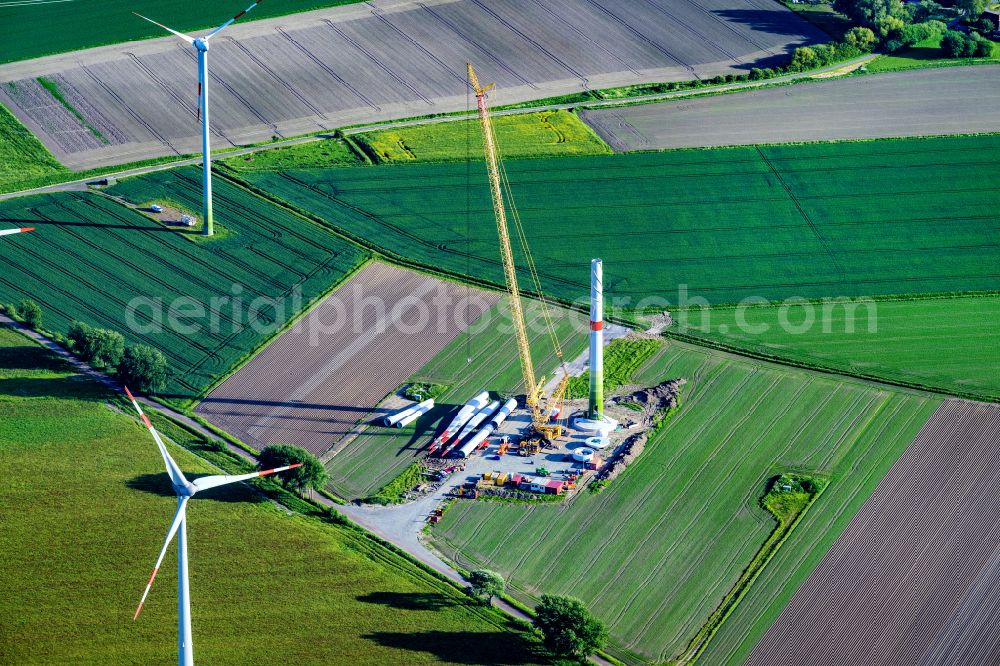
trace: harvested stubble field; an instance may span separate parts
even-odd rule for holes
[[[512,333],[507,302],[505,297],[465,332],[458,335],[428,363],[410,378],[409,382],[425,382],[447,386],[448,390],[437,397],[435,409],[403,429],[370,426],[330,460],[327,466],[331,476],[330,489],[344,497],[357,498],[370,496],[401,473],[428,444],[434,435],[448,424],[456,409],[484,389],[506,396],[523,392],[523,383],[517,352]],[[558,364],[539,309],[532,301],[526,305],[526,313],[533,358],[537,372],[550,377]],[[586,316],[562,309],[554,311],[556,333],[567,359],[573,359],[583,351],[587,342],[587,321]]]
[[[490,3],[479,0],[435,0],[428,2],[383,0],[266,21],[236,24],[212,43],[213,125],[217,145],[250,143],[380,120],[467,109],[465,62],[477,63],[483,81],[496,81],[500,89],[494,103],[512,103],[595,88],[655,81],[677,81],[746,71],[749,67],[786,59],[788,50],[802,44],[824,41],[826,36],[775,2],[763,7],[756,0],[663,0],[602,3],[592,0],[510,0]],[[0,66],[0,81],[27,85],[32,79],[60,74],[67,90],[75,91],[89,108],[78,107],[89,125],[119,128],[128,140],[120,146],[60,146],[55,133],[42,133],[42,141],[70,168],[81,169],[198,150],[199,132],[192,95],[195,64],[193,50],[170,37],[132,46],[97,49],[69,63],[64,56]],[[219,21],[228,14],[214,6],[186,13],[189,21],[172,20],[182,12],[147,6],[142,11],[169,25]],[[110,9],[121,8],[121,17],[108,23],[149,34],[158,29],[131,15],[116,0]],[[40,108],[7,99],[16,114],[32,119]],[[274,4],[280,14],[290,6],[285,2]],[[34,10],[35,5],[0,12]]]
[[[207,242],[178,229],[170,229],[129,208],[93,193],[66,193],[28,197],[0,203],[0,223],[36,226],[39,230],[17,243],[3,243],[0,254],[6,267],[0,278],[0,302],[15,302],[29,297],[43,306],[46,328],[64,334],[73,319],[122,332],[128,342],[150,344],[165,353],[173,372],[164,395],[184,401],[195,398],[312,301],[332,287],[366,258],[365,253],[321,228],[223,181],[216,181],[215,210],[224,237]],[[183,169],[123,181],[111,191],[138,203],[171,200],[191,210],[200,210],[201,188],[198,169]],[[247,325],[251,308],[258,310],[257,326]],[[183,297],[191,302],[183,306],[174,300]]]
[[[995,662],[1000,645],[1000,630],[996,621],[996,602],[1000,580],[1000,506],[994,493],[1000,478],[1000,406],[949,400],[935,414],[803,585],[746,661],[749,666],[807,663],[822,666],[868,664],[875,653],[883,665],[969,666]]]
[[[722,628],[732,625],[744,643],[713,639],[704,658],[707,664],[745,656],[905,448],[940,402],[936,399],[736,358],[672,342],[641,371],[637,380],[649,385],[668,378],[687,377],[682,407],[647,446],[642,456],[601,494],[583,493],[567,506],[523,506],[464,501],[451,508],[431,534],[437,547],[464,567],[488,566],[510,577],[516,595],[526,600],[545,592],[574,594],[585,600],[610,627],[615,646],[612,653],[630,662],[665,660],[682,651],[740,575],[777,523],[759,504],[771,476],[793,470],[828,477],[831,482]]]
[[[464,314],[456,312],[454,302],[466,295],[466,288],[374,261],[338,288],[302,320],[271,343],[243,367],[215,389],[194,409],[199,415],[258,450],[269,444],[291,443],[321,455],[383,413],[375,407],[432,358],[464,328]],[[481,305],[470,312],[473,326],[476,315],[496,302],[496,295],[476,290],[473,295]],[[366,455],[381,459],[379,452],[367,451]],[[337,476],[339,458],[330,467]],[[421,325],[423,313],[429,313],[425,325]]]
[[[105,406],[105,390],[72,374],[24,337],[0,328],[0,444],[8,477],[0,490],[0,548],[4,554],[0,611],[5,619],[0,638],[0,662],[7,664],[169,664],[176,656],[176,541],[165,559],[142,615],[133,623],[131,619],[176,505],[161,459],[147,431],[139,423]],[[242,483],[202,495],[188,508],[194,642],[199,661],[214,664],[273,664],[276,660],[299,664],[442,664],[495,663],[499,653],[505,664],[549,663],[534,639],[509,625],[503,616],[472,602],[460,592],[350,528],[288,514]],[[171,443],[171,454],[188,474],[197,476],[218,471]]]
[[[1000,136],[982,136],[703,150],[507,161],[507,170],[546,292],[564,300],[584,299],[589,292],[587,264],[594,255],[605,259],[605,297],[628,309],[644,305],[643,299],[655,297],[676,305],[683,294],[689,304],[701,298],[713,304],[736,303],[749,296],[769,299],[997,290],[1000,286],[993,194],[1000,185]],[[499,283],[503,281],[492,208],[483,164],[435,163],[364,169],[291,170],[242,174],[247,181],[361,239],[418,263]]]
[[[582,110],[581,117],[617,151],[896,137],[1000,132],[1000,66],[974,66],[927,69],[861,76],[621,108]]]
[[[1000,345],[1000,334],[991,323],[1000,320],[1000,295],[876,301],[865,304],[851,303],[753,307],[742,310],[723,308],[675,313],[675,328],[669,329],[754,352],[854,374],[873,376],[955,394],[970,395],[993,401],[1000,400],[1000,378],[996,366]]]

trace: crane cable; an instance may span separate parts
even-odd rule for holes
[[[554,322],[551,316],[548,302],[542,290],[536,264],[528,246],[526,234],[521,218],[514,202],[512,190],[505,166],[499,148],[492,122],[489,129],[493,135],[493,141],[497,154],[498,169],[502,186],[515,229],[526,263],[534,290],[541,305],[542,315],[552,343],[554,352],[561,364],[565,364],[562,349],[557,336]]]

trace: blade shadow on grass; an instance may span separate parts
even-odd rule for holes
[[[237,483],[200,492],[195,496],[199,500],[208,500],[231,503],[257,503],[265,501],[264,496],[240,483]],[[131,489],[166,497],[176,497],[169,477],[166,472],[141,474],[126,481],[125,485]],[[184,474],[188,481],[193,481],[198,478],[212,475],[213,474]]]
[[[521,664],[537,664],[552,663],[550,658],[537,643],[531,643],[527,639],[503,632],[455,632],[433,630],[413,633],[393,632],[373,632],[362,636],[383,646],[434,655],[440,661],[462,664],[473,664],[489,666],[511,666]]]
[[[0,222],[8,223],[13,225],[26,226],[34,226],[40,228],[47,226],[62,227],[81,227],[102,228],[118,230],[137,231],[146,231],[175,232],[175,230],[160,225],[148,226],[144,226],[129,224],[105,224],[94,222],[72,221],[36,220],[12,218],[0,218]]]
[[[402,610],[429,610],[434,611],[446,608],[473,604],[472,600],[465,600],[440,593],[424,592],[397,592],[388,591],[384,592],[374,592],[356,597],[357,600],[362,602],[382,605]]]

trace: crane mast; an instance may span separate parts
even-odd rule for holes
[[[532,413],[534,430],[545,437],[558,438],[561,434],[561,425],[549,423],[549,405],[560,403],[568,382],[568,374],[563,364],[563,378],[547,404],[542,404],[544,387],[535,375],[513,255],[504,201],[499,158],[495,135],[486,103],[486,94],[494,85],[481,86],[472,65],[468,63],[468,75],[470,84],[476,94],[478,114],[484,139],[484,148],[491,193],[500,244],[500,248],[516,341],[518,348],[521,368],[525,383],[526,402]],[[561,352],[558,348],[558,341],[554,339],[555,347],[561,362]],[[555,334],[550,325],[550,333]]]

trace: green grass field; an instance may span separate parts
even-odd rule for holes
[[[509,311],[504,299],[490,311],[489,317],[454,339],[409,381],[448,385],[450,389],[436,399],[436,408],[404,429],[371,426],[330,460],[326,467],[331,474],[330,490],[346,498],[367,497],[383,487],[404,470],[454,414],[455,408],[469,400],[482,390],[508,395],[524,391],[517,351],[509,326]],[[571,361],[584,350],[588,340],[587,316],[558,308],[556,322],[557,335],[566,358]],[[529,305],[526,314],[536,372],[550,377],[558,362],[543,326],[540,313]]]
[[[26,183],[64,176],[68,178],[70,174],[69,170],[62,166],[31,132],[14,117],[5,106],[0,105],[0,193],[22,189]]]
[[[737,358],[671,342],[638,375],[647,384],[669,378],[687,377],[683,405],[632,466],[601,494],[583,493],[567,506],[529,506],[463,501],[449,510],[432,534],[436,546],[464,567],[488,566],[510,577],[518,597],[526,600],[545,592],[577,594],[609,624],[616,647],[611,652],[631,662],[664,660],[681,652],[733,585],[777,523],[760,505],[770,478],[782,472],[816,473],[830,478],[830,485],[797,527],[708,648],[704,663],[740,662],[934,410],[941,400]]]
[[[294,168],[323,168],[347,166],[358,166],[362,163],[358,155],[341,139],[327,138],[286,148],[269,149],[249,154],[222,159],[221,163],[238,172],[247,171],[270,171]]]
[[[586,124],[570,111],[559,110],[533,113],[494,116],[493,123],[501,155],[507,158],[610,154],[612,149]],[[426,124],[398,129],[375,131],[356,135],[356,139],[381,163],[401,163],[417,161],[462,161],[483,159],[482,133],[478,120]]]
[[[965,394],[991,401],[1000,400],[1000,377],[996,371],[996,360],[1000,345],[1000,334],[990,323],[1000,318],[1000,296],[986,296],[873,302],[869,305],[850,305],[843,304],[752,307],[741,311],[727,308],[677,313],[674,330],[764,354],[856,374],[869,375],[957,394]],[[805,329],[804,325],[811,319],[817,323]]]
[[[133,15],[134,10],[183,33],[217,26],[251,4],[243,0],[228,0],[212,3],[193,3],[182,0],[144,0],[137,2],[122,0],[75,0],[68,2],[10,2],[0,7],[0,25],[9,25],[0,62],[8,62],[120,42],[168,36],[165,31]],[[243,21],[259,20],[323,7],[351,4],[357,0],[270,0],[253,10]]]
[[[4,622],[0,637],[0,662],[7,664],[168,664],[176,655],[176,549],[171,547],[142,614],[134,624],[131,619],[176,505],[155,446],[141,424],[108,408],[97,385],[72,375],[22,336],[0,327],[0,442],[7,478],[0,492],[0,548],[5,555],[0,580],[6,591],[0,602]],[[250,487],[240,485],[200,496],[188,508],[194,648],[199,662],[215,664],[331,664],[546,663],[533,639],[514,629],[499,614],[472,603],[458,591],[349,528],[286,514]],[[208,465],[173,445],[170,451],[187,474],[214,473]]]
[[[881,56],[866,65],[868,72],[882,72],[933,66],[966,65],[998,62],[1000,58],[1000,48],[997,44],[993,44],[993,54],[991,58],[947,58],[941,48],[942,35],[935,35],[913,45],[891,54]]]
[[[736,303],[749,296],[768,299],[997,290],[1000,282],[992,268],[1000,257],[995,237],[998,216],[991,210],[992,195],[1000,185],[1000,136],[986,136],[700,150],[508,161],[507,170],[544,286],[550,294],[566,300],[584,299],[589,291],[587,266],[594,255],[605,259],[605,296],[620,307],[639,307],[697,299],[715,304]],[[501,283],[502,275],[490,197],[482,164],[440,163],[378,169],[293,170],[242,174],[248,181],[366,242],[425,265]]]
[[[162,350],[175,372],[164,394],[184,401],[197,396],[317,297],[325,293],[366,258],[362,251],[324,230],[223,181],[216,180],[215,203],[217,220],[228,235],[209,242],[162,226],[139,213],[92,193],[69,193],[23,198],[0,203],[0,225],[38,227],[37,232],[0,245],[0,260],[7,266],[0,276],[0,303],[32,298],[44,308],[46,328],[64,334],[73,319],[121,331],[129,342],[143,342]],[[170,199],[198,211],[202,194],[198,170],[191,168],[126,180],[111,190],[115,194],[139,202]],[[250,323],[248,314],[255,310],[260,314]]]

